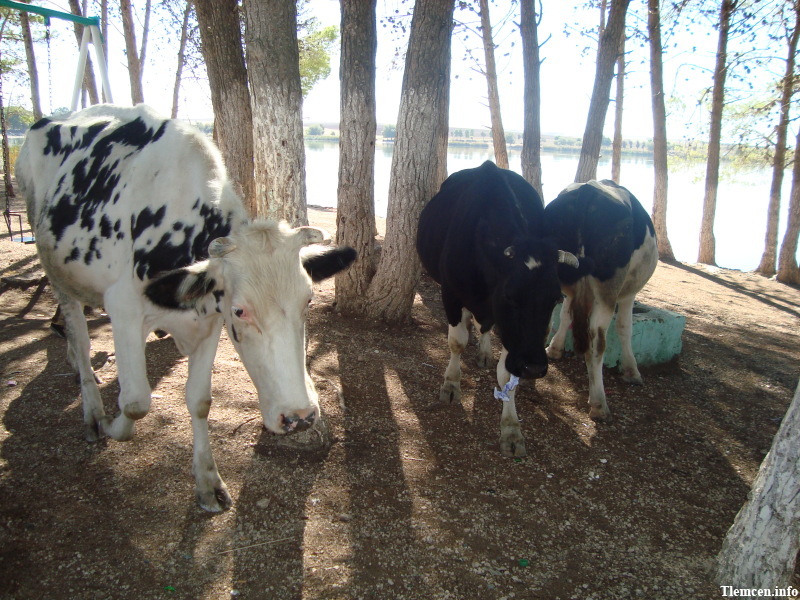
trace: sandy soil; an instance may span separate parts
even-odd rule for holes
[[[721,598],[707,571],[769,447],[800,376],[800,291],[756,275],[684,264],[660,265],[639,300],[687,316],[683,353],[671,364],[642,369],[645,386],[629,387],[614,372],[605,375],[614,424],[600,426],[587,418],[587,380],[582,361],[574,357],[554,364],[546,378],[517,392],[529,457],[513,460],[499,455],[499,403],[492,398],[493,370],[478,370],[474,344],[465,355],[462,405],[434,407],[447,359],[446,329],[436,284],[423,278],[409,327],[393,328],[335,314],[332,284],[320,285],[309,318],[309,363],[334,440],[329,450],[288,448],[262,429],[255,392],[229,342],[223,338],[214,369],[210,430],[215,457],[235,503],[222,515],[206,515],[194,502],[189,418],[182,401],[187,364],[170,339],[150,338],[147,357],[154,396],[153,411],[140,422],[133,441],[88,444],[83,440],[79,390],[66,362],[65,343],[47,328],[55,306],[48,290],[34,299],[35,288],[6,290],[0,298],[0,594],[2,599],[523,599]],[[118,391],[110,324],[99,311],[89,316],[93,349],[107,410],[114,413]],[[39,274],[34,246],[9,241],[5,228],[0,236],[0,276]],[[333,212],[313,209],[311,221],[333,229]]]

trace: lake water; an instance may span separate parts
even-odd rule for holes
[[[763,253],[771,173],[769,169],[746,170],[731,174],[724,170],[718,193],[715,227],[717,265],[722,267],[749,271],[756,268]],[[669,176],[669,193],[667,213],[668,234],[677,260],[692,263],[697,260],[704,191],[705,164],[671,169]],[[338,142],[306,141],[307,198],[309,204],[335,208],[338,177]],[[562,188],[573,181],[578,161],[578,154],[544,153],[542,157],[543,181],[545,202],[552,200]],[[644,158],[622,158],[621,183],[636,196],[648,212],[652,210],[653,177],[652,160]],[[375,167],[375,207],[377,216],[386,216],[393,145],[377,145]],[[450,173],[463,169],[479,166],[483,161],[493,159],[493,152],[488,149],[451,147],[448,151],[448,169]],[[779,237],[780,244],[786,225],[792,172],[787,171],[784,180]],[[600,160],[597,178],[610,178],[611,166],[609,157]],[[521,173],[520,151],[509,150],[510,169]]]

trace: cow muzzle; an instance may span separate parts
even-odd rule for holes
[[[280,426],[284,433],[288,434],[301,432],[306,430],[313,426],[317,416],[317,409],[312,409],[304,413],[300,412],[287,415],[281,415],[280,420]]]
[[[536,379],[544,377],[546,375],[548,368],[548,364],[522,364],[520,371],[520,378],[525,379]]]
[[[518,354],[509,354],[506,360],[505,365],[507,370],[521,379],[537,379],[545,376],[548,369],[548,365],[546,361],[531,359],[526,360]]]

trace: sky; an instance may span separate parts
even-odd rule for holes
[[[599,11],[573,7],[576,3],[560,2],[546,3],[539,33],[540,40],[547,40],[542,49],[542,129],[544,133],[581,137],[583,131],[594,79],[595,40],[576,34],[580,27],[595,27]],[[717,33],[709,26],[708,31],[691,37],[692,52],[670,52],[666,55],[665,76],[668,93],[685,97],[686,107],[670,114],[670,136],[698,135],[707,120],[706,111],[694,105],[700,90],[710,84]],[[465,46],[480,47],[477,36],[456,35],[453,41],[450,126],[460,128],[487,129],[490,121],[486,100],[486,81],[464,57]],[[36,47],[45,112],[51,97],[53,108],[69,106],[78,58],[77,44],[68,23],[52,19],[53,38],[50,56],[52,67],[48,70],[46,48],[43,43]],[[396,124],[402,81],[402,64],[395,59],[396,49],[404,43],[389,29],[382,26],[381,19],[399,7],[398,0],[378,0],[379,33],[377,87],[377,117],[380,124]],[[507,131],[523,131],[523,76],[519,35],[515,27],[506,24],[495,36],[504,126]],[[648,66],[640,61],[647,56],[639,42],[631,42],[626,92],[624,136],[630,139],[649,139],[652,135]],[[151,37],[145,70],[145,101],[166,114],[170,112],[177,53],[175,40],[157,37],[155,28]],[[331,75],[315,87],[304,101],[304,120],[307,124],[339,122],[338,47],[331,59]],[[110,33],[109,67],[112,93],[117,104],[131,102],[121,34],[115,30]],[[212,113],[207,84],[185,79],[182,87],[180,117],[196,120],[210,120]],[[339,0],[311,0],[311,10],[323,25],[339,25]],[[493,5],[492,18],[494,27],[507,13],[509,2],[500,0]],[[9,91],[11,103],[24,101],[28,90],[19,85]],[[640,23],[642,16],[635,13],[645,3],[631,3],[628,24]],[[59,10],[67,10],[66,0],[52,0],[39,4]],[[686,62],[698,64],[701,69],[688,69]],[[608,117],[606,131],[611,132],[613,119]]]

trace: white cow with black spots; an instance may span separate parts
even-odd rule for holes
[[[319,401],[305,363],[305,315],[312,296],[312,281],[324,279],[347,267],[355,259],[355,250],[341,247],[304,256],[304,247],[325,241],[321,230],[249,219],[229,179],[217,148],[202,133],[179,121],[162,118],[144,105],[128,108],[100,104],[59,121],[42,118],[28,132],[15,168],[19,186],[25,196],[40,258],[65,314],[69,359],[80,375],[86,437],[94,441],[105,434],[119,441],[132,438],[135,423],[150,411],[151,393],[145,365],[145,338],[156,328],[169,332],[190,363],[185,393],[194,435],[193,465],[198,503],[206,510],[219,511],[231,506],[231,498],[218,472],[209,443],[207,418],[211,404],[211,371],[223,323],[257,390],[264,423],[269,430],[281,434],[307,429],[319,416]],[[91,366],[89,338],[82,305],[103,306],[111,319],[120,384],[119,415],[107,418]]]
[[[572,328],[576,353],[584,355],[589,381],[590,418],[610,422],[611,414],[607,404],[602,373],[607,331],[616,307],[617,311],[616,327],[621,346],[621,362],[624,381],[641,384],[642,380],[632,348],[632,313],[635,295],[643,288],[655,270],[658,258],[655,230],[650,217],[634,195],[611,180],[593,181],[571,184],[546,206],[544,213],[545,228],[558,242],[559,246],[577,255],[580,261],[580,269],[559,269],[559,278],[565,299],[562,306],[560,324],[547,349],[549,359],[562,358],[567,331]]]

